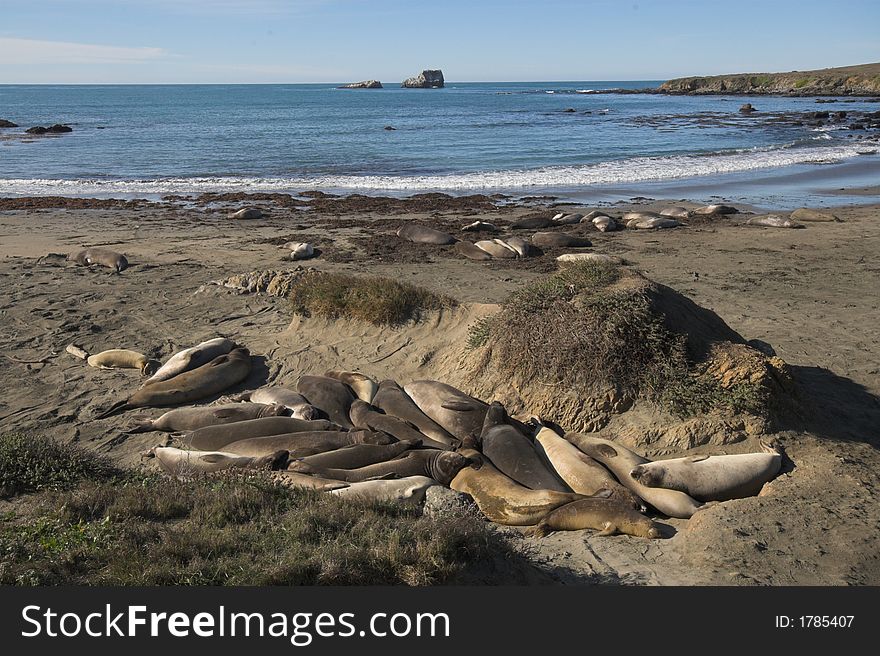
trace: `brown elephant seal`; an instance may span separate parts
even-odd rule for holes
[[[247,208],[243,208],[228,215],[228,218],[239,220],[251,220],[260,219],[264,217],[263,211],[255,207],[249,207]]]
[[[81,266],[90,266],[95,264],[107,267],[112,269],[119,273],[130,266],[125,256],[119,253],[105,248],[88,248],[75,253],[71,253],[67,259]]]
[[[793,221],[816,222],[840,222],[839,217],[831,212],[807,208],[798,208],[791,212],[790,217]]]
[[[312,455],[298,458],[298,461],[318,469],[355,469],[391,460],[419,444],[411,442],[396,442],[388,445],[358,444],[346,446],[341,448]]]
[[[645,538],[656,539],[661,537],[660,525],[640,513],[629,504],[613,499],[597,497],[578,500],[555,509],[550,512],[538,523],[533,532],[534,537],[543,537],[555,531],[564,531],[590,529],[599,531],[598,535],[603,536],[622,534]]]
[[[531,238],[531,243],[536,246],[553,248],[558,247],[589,247],[593,243],[588,239],[577,236],[564,233],[550,232],[537,232]]]
[[[276,404],[244,403],[235,403],[215,406],[204,406],[181,408],[168,411],[157,418],[140,420],[134,427],[128,429],[126,433],[136,433],[154,431],[170,432],[191,431],[210,426],[246,421],[266,417],[272,417],[284,415],[288,410],[283,406]]]
[[[631,470],[630,476],[644,486],[655,488],[663,488],[680,491],[700,501],[723,501],[757,495],[765,484],[777,476],[783,463],[781,453],[762,442],[763,453],[757,453],[711,456],[702,455],[651,462],[638,465]]]
[[[692,210],[691,214],[699,216],[724,215],[731,214],[735,214],[739,212],[739,210],[732,206],[720,204],[713,204],[700,207]]]
[[[394,476],[399,478],[419,475],[429,477],[444,485],[448,485],[460,470],[472,463],[468,457],[456,452],[432,450],[411,450],[392,460],[363,467],[351,469],[313,467],[299,461],[290,462],[289,469],[303,473],[316,474],[322,477],[346,481],[352,483],[378,477]]]
[[[642,485],[629,475],[633,468],[650,461],[610,440],[578,433],[567,433],[564,438],[590,457],[607,467],[621,483],[654,508],[670,517],[688,519],[700,508],[701,503],[682,492],[660,488],[653,488]]]
[[[429,227],[416,224],[406,224],[397,230],[397,236],[401,238],[412,242],[439,245],[444,245],[451,244],[457,241],[452,235]]]
[[[619,230],[621,227],[614,218],[607,216],[600,216],[595,218],[591,221],[592,225],[599,231],[605,233]]]
[[[551,510],[582,498],[580,494],[559,492],[552,490],[532,490],[517,483],[499,471],[478,453],[471,449],[462,449],[461,454],[469,457],[478,464],[464,468],[455,476],[450,484],[451,489],[470,495],[485,516],[490,520],[500,524],[514,526],[528,526],[535,525]]]
[[[447,384],[430,380],[419,380],[405,385],[404,390],[412,399],[421,411],[460,441],[469,440],[477,441],[482,431],[488,405]]]
[[[358,398],[367,403],[371,403],[378,389],[378,383],[372,378],[359,372],[345,371],[326,371],[324,376],[337,380],[349,386]]]
[[[193,430],[182,439],[186,444],[191,444],[193,448],[215,450],[233,442],[250,438],[301,432],[328,431],[342,431],[341,427],[327,420],[301,420],[290,417],[278,416],[263,417],[229,423],[207,425]]]
[[[322,411],[308,403],[305,397],[297,392],[283,387],[263,387],[256,390],[245,392],[232,397],[233,401],[248,402],[259,404],[271,404],[280,405],[287,409],[292,417],[304,420],[315,420],[323,418]]]
[[[469,259],[477,261],[487,261],[492,259],[491,254],[472,243],[467,241],[457,241],[454,247],[459,254]]]
[[[241,382],[250,374],[252,363],[248,349],[238,348],[227,354],[217,357],[210,362],[194,369],[180,374],[169,380],[159,382],[141,388],[127,399],[116,403],[94,418],[101,419],[133,408],[144,407],[159,407],[185,404],[213,396]]]
[[[507,415],[503,406],[497,402],[493,402],[486,413],[480,437],[480,448],[484,456],[488,458],[497,469],[518,483],[533,490],[554,490],[560,492],[571,492],[562,480],[543,463],[530,440],[507,422]]]
[[[516,221],[510,225],[510,228],[515,230],[528,229],[539,229],[549,227],[555,225],[552,218],[542,217],[528,217]]]
[[[234,341],[224,338],[215,338],[203,342],[193,347],[187,348],[172,355],[144,384],[144,386],[170,379],[180,374],[204,365],[217,357],[231,352],[236,346]]]
[[[418,442],[422,447],[444,450],[451,450],[452,446],[444,442],[436,441],[426,436],[406,422],[398,418],[386,414],[377,408],[359,399],[352,404],[350,414],[352,421],[357,428],[370,429],[387,433],[402,441]]]
[[[678,206],[663,207],[659,212],[660,216],[676,219],[685,220],[689,218],[690,212],[686,208]]]
[[[494,224],[487,222],[478,220],[466,225],[460,229],[464,232],[497,232],[498,228]]]
[[[475,242],[474,246],[485,252],[495,259],[516,259],[517,255],[516,251],[501,240],[495,239],[491,240],[483,240]]]
[[[418,475],[395,479],[366,481],[353,483],[341,489],[332,490],[331,493],[337,496],[346,498],[359,499],[372,502],[401,502],[409,504],[421,504],[424,500],[427,489],[438,484],[435,480],[425,476]]]
[[[601,490],[607,490],[610,497],[632,505],[637,508],[643,507],[642,500],[626,487],[620,484],[611,472],[595,460],[591,458],[550,428],[542,427],[535,437],[535,448],[550,462],[556,473],[568,486],[574,492],[588,496],[593,496]]]
[[[272,454],[260,457],[248,457],[225,452],[213,451],[189,451],[171,447],[156,447],[147,452],[146,457],[155,457],[162,470],[169,474],[177,476],[184,476],[192,474],[207,473],[230,469],[275,469],[287,463],[287,451],[278,451]]]
[[[310,404],[325,412],[331,421],[345,428],[353,428],[349,415],[350,408],[356,397],[352,390],[344,383],[338,380],[324,376],[317,376],[307,375],[301,377],[297,384],[297,391],[305,397]]]
[[[225,444],[221,447],[224,451],[249,456],[261,456],[273,453],[278,450],[286,450],[291,460],[338,449],[355,444],[389,444],[394,441],[382,433],[370,431],[353,431],[349,432],[331,431],[307,431],[301,432],[250,438]],[[189,446],[185,441],[183,446]]]
[[[746,225],[755,226],[781,228],[804,228],[801,224],[796,223],[789,218],[773,214],[755,216],[750,218],[746,221]]]
[[[435,441],[456,448],[460,442],[423,412],[406,392],[394,380],[382,380],[380,384],[376,395],[373,400],[373,405],[383,411],[388,415],[402,420],[414,426],[419,432]]]
[[[665,229],[678,227],[684,225],[680,222],[678,220],[667,217],[653,217],[643,220],[631,221],[627,223],[627,228],[632,229],[646,230],[649,229]]]
[[[131,368],[140,370],[143,374],[149,376],[156,372],[161,365],[158,361],[149,358],[145,355],[131,350],[123,349],[110,349],[88,357],[86,362],[93,367],[106,369],[125,368]]]

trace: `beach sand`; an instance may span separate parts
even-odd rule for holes
[[[320,199],[312,205],[249,200],[271,210],[270,219],[233,222],[225,212],[246,203],[242,197],[203,203],[176,201],[137,203],[0,199],[0,278],[2,325],[0,332],[0,429],[39,433],[102,451],[124,466],[140,466],[139,452],[160,442],[161,434],[122,435],[136,412],[93,422],[92,414],[129,394],[141,383],[139,372],[95,370],[63,351],[72,342],[93,353],[112,348],[131,348],[159,358],[220,333],[245,344],[255,357],[254,372],[239,389],[294,382],[300,374],[351,368],[403,382],[450,372],[469,324],[524,284],[554,269],[556,250],[532,260],[483,263],[461,259],[451,247],[412,245],[394,237],[394,229],[409,219],[451,230],[480,218],[505,225],[515,218],[549,210],[534,206],[491,205],[488,199],[461,203],[396,202],[389,204]],[[539,541],[512,529],[501,529],[526,548],[534,564],[559,581],[647,584],[880,584],[880,353],[880,205],[837,207],[841,223],[810,223],[802,231],[749,227],[721,218],[674,230],[601,233],[581,225],[567,231],[592,238],[592,251],[622,256],[652,279],[676,289],[714,311],[745,338],[768,342],[792,368],[800,390],[818,417],[803,431],[777,435],[795,466],[766,487],[763,496],[722,503],[688,521],[668,521],[679,532],[670,540],[647,541],[625,536],[598,537],[588,532],[558,533]],[[464,304],[407,329],[379,329],[343,321],[294,318],[285,300],[262,294],[244,294],[210,283],[237,274],[266,269],[288,270],[296,267],[389,276],[454,296]],[[106,269],[77,267],[51,254],[101,245],[125,252],[132,266],[119,276]],[[280,244],[291,240],[312,242],[322,255],[306,262],[286,262]],[[639,210],[671,204],[643,202]]]

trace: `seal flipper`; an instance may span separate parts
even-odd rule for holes
[[[215,418],[222,419],[230,417],[235,414],[235,409],[231,408],[218,408],[211,413]]]
[[[461,412],[469,412],[478,409],[473,404],[465,401],[451,400],[440,404],[443,409]]]
[[[698,455],[694,456],[690,456],[687,458],[687,462],[691,463],[695,463],[703,461],[709,459],[710,456],[706,455]]]
[[[150,418],[146,418],[137,420],[135,424],[123,432],[127,434],[131,434],[149,432],[156,430],[153,426],[154,424],[154,420]]]
[[[396,480],[401,478],[399,474],[395,472],[387,472],[389,473],[374,476],[362,479],[363,482],[369,481],[390,480]]]
[[[134,407],[128,405],[128,400],[127,399],[118,402],[110,406],[107,410],[100,414],[93,417],[96,420],[103,419],[113,415],[121,413]]]
[[[607,521],[603,526],[602,530],[595,535],[602,536],[608,536],[615,535],[618,531],[617,527],[611,522]]]

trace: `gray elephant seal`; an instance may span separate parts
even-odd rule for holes
[[[297,392],[283,387],[264,387],[253,391],[245,392],[231,398],[236,401],[247,401],[258,404],[278,404],[289,410],[292,417],[304,420],[315,420],[323,418],[321,410],[309,404],[305,397]]]
[[[356,397],[352,390],[345,384],[338,380],[324,376],[315,376],[307,375],[301,377],[297,384],[297,391],[303,395],[310,403],[327,414],[331,421],[345,428],[353,428],[349,415],[350,408]]]
[[[540,247],[589,247],[593,243],[588,239],[564,233],[548,232],[536,232],[531,239],[531,243]]]
[[[214,472],[229,469],[274,469],[287,461],[287,452],[281,451],[258,458],[242,456],[226,452],[210,451],[188,451],[172,447],[155,447],[145,454],[149,457],[155,457],[162,470],[171,475],[182,476],[193,474]]]
[[[180,374],[204,365],[217,357],[231,352],[236,346],[234,341],[224,338],[215,338],[178,352],[171,356],[144,384],[144,386],[170,379]]]
[[[348,487],[349,484],[339,481],[310,476],[293,472],[282,470],[282,471],[272,471],[272,477],[275,482],[284,487],[290,488],[309,489],[319,491],[329,491],[336,490]]]
[[[215,395],[244,380],[250,373],[252,364],[249,352],[246,348],[238,348],[225,355],[221,355],[205,365],[178,375],[172,379],[155,383],[141,388],[127,399],[116,403],[94,418],[101,419],[133,408],[144,407],[159,407],[186,404]]]
[[[803,226],[794,222],[789,218],[771,214],[769,215],[763,215],[752,217],[746,221],[746,225],[779,228],[803,228]]]
[[[572,491],[541,460],[531,441],[507,422],[507,416],[504,408],[499,402],[493,402],[486,413],[480,437],[480,444],[482,452],[500,471],[518,483],[533,490],[554,490],[560,492],[568,492]]]
[[[145,419],[140,421],[133,427],[128,429],[126,433],[136,433],[152,431],[174,432],[183,431],[192,431],[210,426],[246,421],[266,417],[272,417],[284,415],[287,411],[284,406],[276,404],[244,403],[235,403],[216,406],[205,406],[180,408],[168,411],[156,419]]]
[[[504,239],[504,243],[515,250],[519,258],[528,258],[532,253],[533,248],[531,244],[523,238],[516,236]]]
[[[479,232],[483,231],[490,232],[497,232],[498,228],[494,224],[479,220],[464,226],[460,229],[465,232]]]
[[[357,428],[370,429],[387,433],[402,441],[417,442],[424,447],[445,450],[451,450],[452,446],[444,442],[436,441],[426,436],[406,422],[398,418],[383,413],[377,408],[359,399],[352,404],[350,414],[352,421]]]
[[[763,453],[710,456],[702,455],[651,462],[638,465],[630,471],[631,478],[648,487],[663,488],[680,491],[700,501],[723,501],[757,495],[765,484],[777,476],[782,465],[782,454],[762,442]]]
[[[491,254],[478,247],[473,243],[466,241],[457,241],[454,247],[459,254],[469,259],[477,261],[484,261],[491,260],[492,258]]]
[[[209,425],[194,430],[181,440],[197,449],[218,449],[227,444],[244,439],[299,432],[328,431],[342,431],[340,427],[327,420],[301,420],[290,417],[278,416],[269,416],[229,423]]]
[[[586,498],[564,505],[550,512],[538,523],[533,532],[535,537],[543,537],[555,531],[564,531],[590,529],[599,531],[598,535],[603,536],[618,534],[624,534],[645,538],[656,539],[661,537],[660,526],[636,510],[629,504],[617,500],[605,498]]]
[[[338,449],[299,458],[298,461],[318,469],[354,469],[388,461],[397,457],[417,445],[412,442],[397,442],[387,445],[359,444],[342,447]]]
[[[358,398],[367,403],[371,403],[378,389],[378,383],[372,378],[359,372],[345,371],[327,371],[323,376],[335,379],[349,386]]]
[[[485,403],[468,395],[453,387],[437,381],[421,380],[406,384],[404,389],[422,412],[460,441],[471,440],[471,445],[479,440],[488,407]]]
[[[495,259],[515,259],[518,253],[511,247],[502,241],[497,239],[491,240],[482,240],[475,243],[475,247],[485,252]]]
[[[341,489],[332,490],[331,493],[337,496],[374,502],[400,502],[410,504],[421,504],[424,500],[427,489],[439,483],[429,477],[418,475],[398,479],[365,481],[353,483]]]
[[[289,469],[303,473],[316,474],[322,477],[346,481],[352,483],[378,477],[393,475],[399,478],[418,475],[429,477],[444,485],[448,485],[460,470],[471,464],[471,460],[462,454],[449,451],[425,450],[411,450],[390,461],[353,469],[323,468],[312,467],[300,461],[290,462]]]
[[[470,495],[483,513],[489,520],[500,524],[514,526],[529,526],[537,524],[547,513],[554,509],[582,498],[582,495],[551,490],[533,490],[522,486],[503,474],[473,449],[462,449],[461,454],[468,457],[477,464],[464,468],[455,476],[450,484],[451,489]]]
[[[622,227],[612,217],[606,216],[600,216],[593,219],[591,222],[597,230],[603,233],[615,231],[619,230]]]
[[[692,211],[691,214],[701,216],[720,215],[735,214],[739,212],[735,207],[721,204],[715,204],[699,207]]]
[[[251,220],[263,218],[264,214],[260,209],[253,207],[248,208],[243,208],[228,215],[228,218],[240,220]]]
[[[87,357],[87,363],[93,367],[106,369],[123,368],[131,368],[140,370],[145,375],[151,375],[160,368],[160,363],[140,353],[131,350],[123,349],[112,349]]]
[[[81,266],[90,266],[95,264],[107,267],[114,270],[118,273],[128,268],[129,264],[126,258],[123,254],[107,249],[101,248],[89,248],[84,250],[70,254],[67,259]]]
[[[557,215],[552,218],[553,222],[558,225],[571,225],[580,223],[584,215],[579,213],[573,213],[567,214],[563,213],[562,216]]]
[[[373,401],[373,405],[383,411],[388,415],[402,420],[414,426],[419,432],[435,441],[456,448],[460,442],[439,425],[422,412],[416,404],[394,380],[382,380],[379,385],[379,389]]]
[[[588,213],[581,219],[580,223],[593,223],[595,219],[600,217],[611,218],[606,212],[596,209],[598,210],[593,210]]]
[[[227,452],[251,456],[261,456],[273,453],[278,450],[286,450],[292,460],[342,448],[354,444],[388,444],[393,441],[386,435],[370,431],[353,431],[349,432],[329,431],[309,431],[307,432],[291,433],[250,438],[225,444],[222,449]]]
[[[685,220],[689,218],[690,212],[685,208],[678,206],[673,206],[669,207],[665,207],[658,212],[662,216],[669,217],[669,218]]]
[[[564,438],[586,454],[608,468],[620,482],[646,502],[669,517],[688,519],[700,508],[701,504],[683,492],[661,488],[653,488],[642,485],[629,475],[633,468],[650,461],[610,440],[577,433],[567,433]]]
[[[407,224],[398,229],[397,236],[412,242],[429,244],[442,245],[453,244],[456,240],[453,236],[441,231],[421,225],[413,224]]]
[[[627,228],[632,229],[665,229],[677,227],[684,225],[678,221],[678,220],[666,217],[654,217],[642,220],[632,220],[627,223]]]
[[[515,230],[526,229],[539,229],[549,227],[555,225],[551,218],[539,217],[523,218],[515,222],[510,225],[510,228]]]

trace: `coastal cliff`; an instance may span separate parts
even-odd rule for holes
[[[658,87],[657,92],[661,93],[694,95],[707,94],[746,94],[751,95],[776,94],[812,96],[823,95],[842,95],[863,96],[880,95],[880,62],[855,66],[808,71],[795,71],[783,73],[753,73],[699,77],[688,77],[669,80]]]

